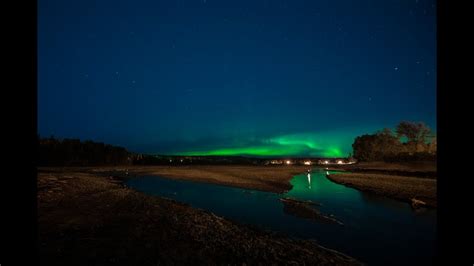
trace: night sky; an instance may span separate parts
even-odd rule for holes
[[[348,156],[354,137],[386,127],[393,128],[402,120],[423,121],[434,130],[436,125],[436,1],[412,0],[337,1],[257,0],[130,1],[84,0],[78,1],[38,0],[38,134],[48,137],[91,139],[125,147],[131,151],[158,154],[217,155]]]

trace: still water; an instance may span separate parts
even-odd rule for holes
[[[146,176],[127,180],[128,186],[144,193],[166,197],[189,204],[194,207],[204,209],[240,223],[249,224],[268,230],[278,231],[297,238],[313,239],[323,246],[340,251],[371,265],[432,265],[435,250],[436,228],[436,210],[428,210],[417,212],[413,211],[409,204],[370,194],[334,183],[326,178],[326,170],[316,169],[311,172],[294,176],[291,182],[293,188],[285,194],[256,191],[212,184],[170,179],[154,176]],[[278,200],[282,197],[290,197],[302,200],[311,200],[322,204],[317,208],[325,215],[332,215],[345,225],[320,223],[293,216],[283,211],[283,203]]]

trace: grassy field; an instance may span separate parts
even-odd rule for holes
[[[356,188],[360,190],[375,193],[381,195],[390,197],[404,201],[411,202],[412,197],[423,201],[430,207],[437,207],[436,186],[437,182],[436,179],[432,179],[412,177],[393,175],[389,175],[365,173],[340,173],[329,175],[328,178],[334,182]]]
[[[110,167],[102,169],[93,168],[69,169],[39,169],[38,178],[38,208],[39,252],[42,265],[196,265],[250,265],[260,264],[329,265],[360,265],[357,261],[340,253],[324,248],[311,241],[294,240],[284,236],[258,230],[234,223],[209,212],[194,209],[186,205],[158,197],[148,196],[122,186],[119,181],[110,178],[103,172],[120,171],[124,169]],[[253,168],[237,168],[227,172],[221,170],[208,178],[216,178],[224,176],[232,182],[253,184],[244,171],[253,172]],[[204,166],[199,173],[206,176],[213,172]],[[262,181],[255,181],[259,186],[271,188],[273,186]],[[173,172],[169,170],[168,174],[181,174],[180,170]],[[161,174],[165,169],[155,168]],[[286,179],[281,175],[281,183]],[[240,170],[236,175],[231,172]]]

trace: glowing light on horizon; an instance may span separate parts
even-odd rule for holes
[[[305,160],[304,165],[311,165],[311,161],[306,161]]]

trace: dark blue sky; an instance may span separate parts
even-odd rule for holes
[[[219,154],[224,149],[226,154],[265,154],[271,149],[290,154],[332,154],[327,150],[338,149],[346,155],[355,136],[385,127],[395,127],[400,120],[425,121],[433,130],[436,126],[436,1],[413,0],[339,1],[253,0],[225,1],[221,0],[171,1],[91,1],[39,0],[38,43],[38,125],[39,135],[88,139],[124,146],[133,151],[155,153],[186,153]],[[317,145],[301,149],[291,149],[305,140]]]

